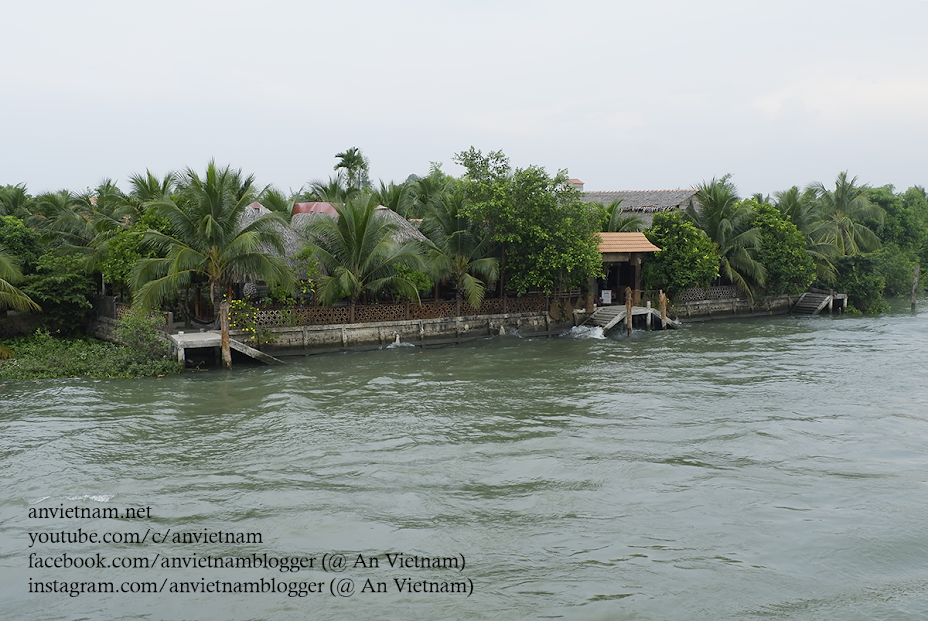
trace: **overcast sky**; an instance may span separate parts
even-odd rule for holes
[[[928,184],[925,152],[928,133],[928,4],[925,0],[685,0],[548,2],[539,0],[243,1],[4,1],[0,42],[0,184],[26,183],[30,191],[89,188],[108,176],[125,188],[128,175],[150,169],[159,175],[187,166],[202,171],[210,159],[256,174],[259,182],[288,191],[333,174],[334,154],[357,145],[371,161],[371,179],[402,181],[411,173],[426,174],[432,161],[455,176],[462,172],[451,157],[469,147],[506,152],[514,166],[540,165],[550,172],[565,168],[589,190],[677,189],[729,173],[743,196],[817,182],[831,183],[843,169],[870,185],[894,184],[897,189]]]

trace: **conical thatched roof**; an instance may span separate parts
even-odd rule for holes
[[[284,222],[277,221],[274,225],[280,235],[284,248],[284,258],[290,267],[297,268],[296,262],[293,257],[301,252],[307,246],[307,240],[300,235]],[[244,228],[262,216],[273,213],[258,202],[254,202],[244,209],[241,216],[241,227]],[[262,251],[268,254],[277,254],[276,250],[270,247],[263,247]],[[301,274],[297,276],[304,279],[306,274]]]

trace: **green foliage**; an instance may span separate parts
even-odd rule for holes
[[[67,335],[82,331],[93,308],[90,300],[95,291],[95,285],[85,271],[82,257],[75,255],[66,255],[62,256],[46,253],[39,258],[34,273],[24,277],[21,290],[43,308],[43,323],[48,329]]]
[[[257,325],[257,321],[258,309],[247,301],[241,300],[232,300],[230,303],[230,326],[243,331],[247,336],[247,340],[257,345],[268,343],[273,339],[273,334],[266,330],[260,329]]]
[[[875,274],[883,278],[885,282],[885,295],[894,296],[902,296],[910,293],[914,274],[914,267],[915,263],[912,259],[912,254],[903,250],[894,244],[887,244],[873,254],[876,261],[875,268]]]
[[[587,288],[589,279],[602,275],[602,259],[598,249],[600,231],[605,219],[604,211],[600,206],[581,201],[579,192],[570,184],[566,171],[560,171],[553,177],[537,166],[512,170],[506,157],[499,151],[485,155],[471,147],[469,151],[457,154],[454,160],[467,168],[464,187],[466,197],[471,200],[462,213],[475,222],[487,222],[495,240],[502,244],[505,255],[504,263],[510,288],[522,293],[532,290],[550,292],[560,289]]]
[[[752,298],[755,289],[765,284],[767,275],[764,266],[756,257],[761,245],[759,232],[752,227],[753,209],[758,203],[754,200],[739,201],[736,188],[730,181],[730,175],[698,185],[696,197],[702,206],[699,210],[692,205],[686,209],[686,217],[704,232],[716,244],[720,262],[719,274]]]
[[[139,362],[150,359],[155,360],[170,356],[170,347],[168,343],[158,330],[164,330],[164,321],[162,316],[158,314],[148,315],[137,309],[133,309],[117,323],[115,334],[118,341],[127,347],[138,356]]]
[[[65,377],[128,378],[166,375],[181,372],[182,363],[165,358],[150,358],[132,348],[88,338],[57,338],[42,330],[29,337],[5,341],[0,344],[15,351],[15,358],[0,362],[0,378],[11,380],[30,380]]]
[[[874,253],[868,254],[857,254],[838,258],[835,264],[838,272],[836,290],[847,293],[850,303],[859,311],[865,313],[878,313],[888,310],[888,305],[883,298],[883,294],[886,284],[885,278],[877,273],[878,259]]]
[[[142,259],[133,270],[136,303],[146,308],[154,307],[170,295],[191,284],[193,277],[202,276],[209,280],[211,301],[217,308],[221,295],[220,287],[245,274],[270,283],[290,284],[292,276],[284,260],[277,254],[267,254],[267,248],[282,252],[282,243],[277,225],[286,226],[279,214],[267,214],[243,226],[243,212],[255,199],[254,179],[228,167],[221,168],[210,162],[203,178],[189,167],[181,176],[178,195],[154,202],[149,208],[149,214],[167,221],[166,233],[149,227],[144,238],[147,245],[158,252],[158,258]]]
[[[0,243],[9,254],[17,257],[21,271],[25,274],[31,273],[43,251],[40,233],[26,227],[22,220],[13,216],[0,216]]]
[[[647,260],[644,266],[643,275],[648,288],[663,288],[672,296],[692,287],[706,287],[719,276],[719,258],[716,245],[707,237],[705,233],[686,220],[679,212],[656,213],[651,226],[645,233],[649,240],[662,249]]]
[[[348,200],[346,204],[336,206],[339,218],[323,217],[312,219],[306,231],[315,244],[315,257],[327,274],[318,277],[318,293],[321,304],[331,304],[345,297],[354,305],[362,295],[375,295],[385,290],[397,291],[408,298],[418,300],[416,285],[397,271],[400,266],[406,266],[414,270],[422,268],[423,247],[416,241],[397,242],[395,236],[398,225],[376,209],[376,203],[370,196],[362,194]]]
[[[411,301],[419,303],[423,294],[428,293],[432,288],[434,284],[427,274],[419,270],[415,270],[405,265],[402,265],[397,268],[397,274],[401,277],[410,282],[416,289],[417,293],[415,297],[409,296],[407,292],[390,290],[398,299]]]
[[[794,224],[778,210],[767,203],[757,204],[755,200],[750,199],[753,204],[754,217],[751,226],[759,232],[761,246],[757,258],[766,270],[767,276],[765,288],[768,295],[777,295],[784,294],[795,295],[805,291],[815,278],[815,265],[811,256],[806,250],[806,239]]]

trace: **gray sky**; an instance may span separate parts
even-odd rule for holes
[[[127,175],[149,169],[159,174],[189,166],[201,171],[212,157],[287,191],[332,174],[336,153],[357,145],[371,161],[371,179],[402,181],[411,173],[425,174],[433,161],[455,176],[463,170],[451,162],[453,154],[473,146],[484,151],[502,149],[516,166],[541,165],[550,172],[565,168],[590,190],[686,188],[729,172],[743,196],[821,180],[828,186],[842,169],[872,185],[894,184],[898,189],[928,184],[924,151],[928,135],[928,5],[925,0],[682,0],[553,2],[534,0],[249,1],[5,0],[0,41],[0,184],[25,182],[31,192],[92,187],[108,176],[125,188]]]

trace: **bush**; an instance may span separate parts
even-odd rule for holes
[[[847,293],[850,303],[858,310],[864,313],[879,313],[888,310],[888,305],[883,298],[886,282],[885,278],[877,273],[877,256],[873,253],[841,257],[835,263],[838,273],[836,289]]]
[[[130,378],[173,374],[182,371],[182,363],[166,358],[149,358],[144,353],[129,347],[88,338],[57,338],[42,329],[29,337],[7,340],[0,343],[13,350],[15,358],[0,362],[0,379],[29,380],[65,377]]]

